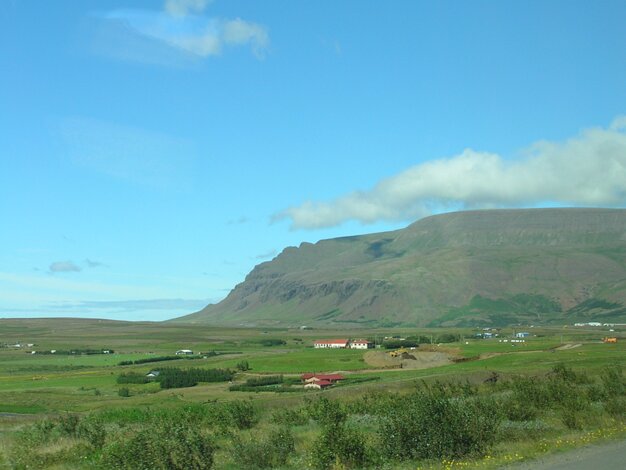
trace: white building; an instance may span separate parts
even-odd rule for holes
[[[373,343],[369,341],[360,339],[361,340],[351,340],[349,343],[349,348],[354,349],[369,349],[374,347]]]

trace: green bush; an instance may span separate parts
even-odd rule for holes
[[[498,441],[519,441],[531,439],[535,440],[539,439],[554,430],[544,422],[539,420],[535,420],[533,421],[525,421],[521,422],[517,421],[506,421],[502,422],[498,430]]]
[[[131,436],[120,435],[117,440],[103,448],[102,455],[102,463],[105,468],[136,470],[203,470],[210,469],[213,465],[214,446],[211,440],[201,434],[198,430],[183,423],[170,422],[167,426],[150,426]]]
[[[483,397],[459,398],[451,397],[435,388],[419,390],[397,402],[383,415],[379,434],[383,455],[389,458],[406,459],[460,458],[470,455],[483,455],[495,441],[498,426],[502,418],[494,401]]]
[[[118,390],[118,395],[121,397],[130,397],[130,391],[127,387],[123,387]]]
[[[274,375],[272,376],[267,376],[253,377],[246,380],[246,385],[254,387],[259,386],[278,384],[283,383],[283,375]]]
[[[106,437],[106,431],[103,423],[95,419],[86,418],[80,422],[77,428],[77,436],[80,438],[85,440],[91,446],[95,449],[99,449],[104,446]]]
[[[612,417],[618,419],[622,419],[626,418],[626,397],[610,397],[604,404],[604,408],[607,413]]]
[[[604,369],[601,375],[601,379],[605,392],[608,397],[614,397],[626,395],[626,380],[623,375],[621,367],[618,364]]]
[[[532,421],[538,417],[538,410],[534,405],[520,401],[514,397],[505,397],[500,403],[500,407],[507,419],[511,421],[521,422]]]
[[[77,435],[80,420],[78,415],[68,413],[63,415],[58,418],[58,421],[56,426],[60,434],[64,436],[73,437]]]
[[[288,427],[281,428],[272,430],[266,438],[258,437],[245,439],[240,436],[234,436],[232,443],[232,453],[233,459],[241,468],[250,469],[256,469],[275,468],[285,465],[290,455],[294,453],[295,449],[295,442],[292,433]]]
[[[306,424],[309,422],[309,417],[306,409],[302,408],[281,408],[273,412],[271,419],[274,423],[279,424],[293,426],[298,426]]]
[[[143,384],[148,383],[151,381],[149,377],[146,377],[146,375],[133,372],[129,372],[127,373],[123,373],[118,376],[116,380],[117,384]]]
[[[224,404],[224,409],[229,416],[232,424],[239,429],[248,429],[253,427],[258,420],[255,408],[250,401],[236,400]]]
[[[250,366],[247,360],[241,360],[236,366],[236,368],[240,371],[246,371],[250,370]]]

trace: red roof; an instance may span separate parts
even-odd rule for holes
[[[321,381],[331,381],[343,380],[345,377],[340,374],[323,374],[309,373],[305,373],[307,374],[302,374],[301,379],[303,380],[307,380],[313,378],[314,378],[318,379],[318,383]]]
[[[313,343],[318,344],[346,344],[350,341],[347,339],[336,339],[334,340],[317,340]]]
[[[333,384],[332,382],[324,380],[320,380],[320,381],[315,382],[317,386],[324,387],[329,386]]]

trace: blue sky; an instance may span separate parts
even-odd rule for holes
[[[0,317],[79,316],[135,320],[160,320],[189,313],[224,297],[256,264],[270,259],[287,246],[331,237],[395,229],[430,214],[466,208],[568,206],[626,207],[626,1],[292,1],[181,0],[157,1],[61,1],[11,0],[3,2],[0,32]]]

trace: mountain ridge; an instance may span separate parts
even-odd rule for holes
[[[323,240],[314,244],[305,242],[298,247],[286,247],[275,259],[257,265],[221,302],[174,321],[248,325],[344,325],[349,326],[412,325],[419,326],[490,325],[525,322],[568,322],[585,318],[626,319],[626,248],[626,209],[557,208],[553,209],[508,209],[454,212],[426,217],[401,230]]]

